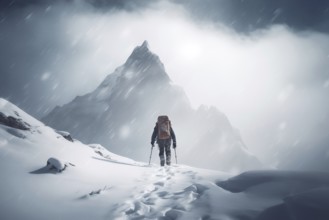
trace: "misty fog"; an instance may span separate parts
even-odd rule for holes
[[[329,93],[329,34],[311,30],[297,30],[285,24],[274,24],[262,29],[256,29],[248,33],[241,33],[218,21],[197,20],[183,5],[165,1],[158,1],[153,4],[134,10],[99,10],[86,3],[80,2],[65,3],[61,2],[47,6],[33,5],[12,10],[0,21],[2,54],[1,74],[8,80],[1,87],[1,95],[11,100],[36,117],[41,118],[51,111],[56,105],[63,105],[78,95],[83,95],[95,89],[109,73],[113,72],[115,68],[123,64],[135,46],[147,39],[150,44],[151,50],[158,54],[174,84],[183,87],[192,105],[196,109],[203,104],[216,107],[227,115],[233,126],[237,128],[248,149],[267,165],[276,166],[281,158],[289,156],[296,163],[286,164],[286,167],[311,168],[318,167],[316,156],[303,160],[307,156],[307,152],[316,152],[325,158],[329,157],[328,149],[329,109],[328,99]],[[273,20],[279,14],[273,13]],[[11,88],[10,92],[5,88]]]

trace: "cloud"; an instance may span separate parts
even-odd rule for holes
[[[311,2],[307,0],[266,0],[268,1],[260,0],[245,1],[235,0],[224,0],[220,1],[212,0],[206,0],[202,1],[194,0],[182,0],[180,1],[171,1],[174,2],[178,2],[188,9],[196,20],[199,20],[215,22],[221,22],[239,32],[248,34],[258,29],[264,29],[277,24],[286,25],[295,30],[313,30],[317,31],[328,32],[329,16],[328,10],[329,6],[329,2],[325,0],[320,0],[316,2]]]
[[[205,0],[201,1],[197,0],[182,0],[178,1],[172,0],[158,0],[154,1],[142,0],[134,1],[136,0],[82,0],[78,1],[72,0],[59,0],[55,1],[49,0],[4,0],[0,2],[0,11],[14,10],[29,7],[44,7],[53,6],[58,4],[79,5],[86,5],[98,11],[105,12],[121,10],[129,12],[142,11],[160,2],[167,2],[184,7],[191,15],[194,19],[194,23],[199,21],[216,23],[217,22],[223,23],[236,31],[248,34],[258,29],[265,29],[273,25],[278,24],[286,25],[295,30],[313,30],[317,31],[328,32],[329,22],[329,2],[325,0],[319,0],[315,2],[311,2],[308,0],[270,0],[266,1],[262,0],[245,1],[237,0]]]

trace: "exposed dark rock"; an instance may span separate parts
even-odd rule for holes
[[[67,136],[63,136],[65,139],[71,142],[74,142],[73,138],[69,135],[65,135]]]
[[[13,117],[12,116],[8,116],[8,117],[4,114],[0,112],[0,124],[6,125],[6,126],[22,130],[30,130],[31,125],[23,121],[22,119]]]
[[[59,134],[67,140],[71,142],[74,142],[73,138],[72,138],[70,133],[65,131],[57,131],[55,132]]]

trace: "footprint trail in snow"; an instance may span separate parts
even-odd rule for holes
[[[162,220],[177,219],[181,218],[186,219],[196,219],[195,213],[190,213],[191,209],[197,207],[198,203],[198,199],[202,197],[208,188],[206,185],[198,183],[203,181],[196,177],[196,172],[188,170],[188,167],[178,166],[173,166],[169,167],[151,168],[154,172],[148,172],[139,180],[134,192],[132,192],[133,196],[123,204],[116,206],[117,219],[157,219]],[[201,215],[198,219],[202,219]]]

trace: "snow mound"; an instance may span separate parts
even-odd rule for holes
[[[52,173],[54,174],[63,172],[67,167],[71,166],[75,166],[74,164],[67,162],[65,162],[59,159],[52,157],[48,159],[47,162],[46,166],[36,170],[29,172],[32,174],[43,174]]]
[[[309,172],[287,171],[283,171],[269,170],[267,171],[253,171],[245,172],[239,175],[224,181],[217,182],[217,185],[228,191],[236,193],[252,191],[254,193],[286,193],[287,195],[296,192],[300,192],[307,189],[315,188],[320,187],[324,185],[329,185],[329,173],[321,172]]]
[[[62,172],[67,167],[67,163],[65,163],[56,158],[49,158],[47,161],[47,166],[51,168],[51,169],[55,169],[58,172]]]
[[[274,220],[278,219],[283,220],[292,220],[296,219],[301,220],[317,219],[321,220],[325,220],[329,219],[329,173],[325,172],[278,171],[249,171],[224,181],[218,181],[216,184],[222,188],[231,192],[238,193],[245,193],[251,196],[256,196],[259,198],[265,198],[267,201],[272,199],[272,204],[260,211],[260,213],[256,219],[259,220]]]

